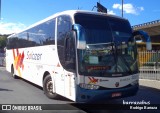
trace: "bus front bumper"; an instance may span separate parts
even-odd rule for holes
[[[84,103],[88,102],[86,103],[101,101],[105,101],[111,99],[120,98],[132,96],[136,95],[137,92],[139,88],[139,85],[138,84],[130,87],[117,89],[103,90],[94,90],[84,89],[77,85],[77,91],[76,98],[77,96],[76,101],[77,102],[83,102],[81,103],[86,102]]]

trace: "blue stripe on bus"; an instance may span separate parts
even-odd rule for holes
[[[77,102],[93,102],[100,101],[104,100],[103,101],[115,98],[129,97],[130,96],[136,95],[137,92],[139,88],[139,85],[137,85],[121,89],[105,90],[92,90],[84,89],[80,87],[77,84],[77,91],[76,98],[77,96],[76,101]],[[114,93],[121,93],[121,96],[117,97],[112,97],[113,92]]]

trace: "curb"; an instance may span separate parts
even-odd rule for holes
[[[144,79],[139,79],[139,83],[140,85],[149,87],[153,88],[160,89],[160,81],[156,80],[152,80]]]
[[[0,70],[6,70],[6,67],[0,66]]]

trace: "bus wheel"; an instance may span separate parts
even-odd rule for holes
[[[53,91],[54,87],[53,89],[54,85],[54,82],[52,80],[50,75],[47,75],[44,80],[43,83],[43,88],[45,95],[49,98],[53,99],[57,98],[58,95],[56,93],[54,89]]]
[[[11,67],[11,73],[13,78],[16,79],[18,78],[15,73],[13,64]]]

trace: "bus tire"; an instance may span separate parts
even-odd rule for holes
[[[50,74],[48,75],[44,78],[43,85],[43,89],[46,96],[51,99],[56,99],[58,95],[57,95],[55,91],[53,91],[54,83],[51,78]],[[54,87],[54,89],[55,89],[55,88]]]
[[[18,79],[18,77],[15,73],[14,66],[12,64],[11,68],[11,72],[12,76],[14,79]]]

